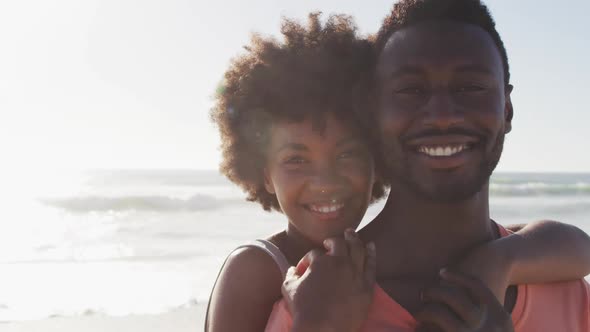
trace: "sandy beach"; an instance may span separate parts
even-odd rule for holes
[[[98,315],[71,317],[59,317],[35,321],[0,323],[0,331],[5,332],[111,332],[115,331],[127,332],[167,332],[171,331],[180,332],[194,332],[203,331],[203,327],[205,315],[206,304],[192,306],[185,309],[179,309],[169,313],[154,315],[133,315],[121,317],[113,317]]]

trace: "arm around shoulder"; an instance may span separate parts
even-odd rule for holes
[[[233,252],[227,259],[221,270],[209,301],[207,324],[205,332],[231,332],[235,331],[254,332],[263,331],[272,310],[273,305],[281,296],[281,288],[283,277],[275,262],[268,254],[256,248],[242,248]]]
[[[519,284],[540,283],[581,279],[590,272],[590,237],[577,227],[555,221],[543,220],[524,225],[519,225],[508,227],[511,231],[518,230],[517,232],[505,237],[484,244],[471,250],[465,257],[454,266],[459,271],[477,278],[484,282],[494,293],[500,302],[504,301],[504,296],[509,285]]]
[[[514,262],[511,280],[513,284],[520,283],[545,282],[580,279],[590,273],[590,237],[580,229],[572,225],[550,220],[544,220],[531,223],[523,227],[519,231],[508,237],[501,239],[498,243],[504,241],[505,249],[509,250]]]

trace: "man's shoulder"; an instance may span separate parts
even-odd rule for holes
[[[582,279],[573,281],[537,284],[520,285],[518,288],[518,296],[517,303],[513,312],[512,316],[515,326],[515,331],[519,332],[538,331],[557,331],[590,332],[590,286],[587,281]]]
[[[529,301],[553,300],[556,301],[580,301],[584,300],[588,301],[590,294],[590,285],[585,279],[580,279],[578,280],[537,284],[531,284],[525,285]]]

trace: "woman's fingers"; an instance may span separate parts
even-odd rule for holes
[[[493,293],[483,282],[476,278],[467,275],[452,271],[448,269],[444,269],[439,273],[442,279],[453,284],[460,286],[469,291],[469,293],[477,302],[481,304],[485,304],[493,302],[497,302],[495,295]]]
[[[335,237],[324,240],[323,244],[326,250],[328,255],[338,257],[344,257],[349,255],[349,250],[348,245],[345,239],[341,238],[336,238]]]
[[[465,319],[466,326],[472,330],[483,331],[495,330],[502,331],[513,331],[512,322],[510,315],[497,300],[492,291],[487,288],[479,279],[453,271],[443,270],[440,274],[444,282],[449,284],[451,288],[462,289],[474,303],[474,308],[472,311],[463,309],[458,309],[457,305],[453,304],[453,300],[447,300],[443,302],[455,311],[461,318]]]
[[[310,251],[300,260],[292,273],[298,276],[302,276],[313,262],[314,261],[318,259],[318,257],[323,256],[325,253],[318,249],[314,249]]]
[[[466,323],[467,326],[474,327],[479,327],[485,319],[485,311],[480,308],[480,304],[474,302],[468,292],[461,287],[455,287],[451,285],[440,285],[442,286],[435,287],[425,290],[422,294],[422,299],[427,303],[432,303],[443,304],[449,307],[460,320]]]
[[[347,229],[344,234],[344,237],[348,245],[348,248],[354,271],[360,276],[364,273],[366,253],[365,246],[356,233],[351,229]]]
[[[369,242],[366,246],[366,255],[364,271],[364,276],[367,287],[371,287],[375,284],[376,280],[376,269],[377,263],[376,252],[376,248],[374,242]]]
[[[436,303],[431,303],[424,306],[422,310],[415,315],[416,320],[423,326],[435,326],[445,332],[460,332],[467,331],[466,327],[456,314],[451,311],[450,308],[442,304]]]

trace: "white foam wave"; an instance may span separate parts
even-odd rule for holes
[[[492,195],[503,196],[525,196],[554,195],[590,195],[590,183],[583,182],[567,183],[526,182],[524,183],[496,183],[492,182],[490,185],[490,191]]]
[[[131,210],[142,211],[172,212],[177,211],[197,211],[215,209],[232,202],[232,199],[222,199],[206,195],[196,194],[186,199],[174,197],[153,195],[137,195],[116,197],[96,196],[69,197],[63,198],[49,198],[39,199],[45,204],[72,212],[103,212],[114,211],[114,212]]]

